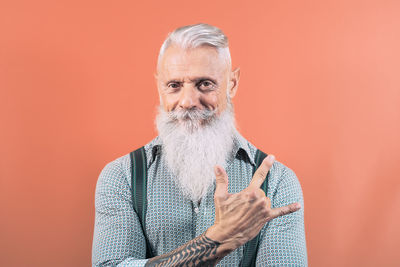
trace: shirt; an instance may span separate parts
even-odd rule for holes
[[[202,199],[199,205],[184,197],[169,168],[162,152],[162,142],[158,136],[145,146],[148,173],[147,190],[147,208],[145,232],[143,233],[138,217],[132,206],[131,179],[131,164],[129,154],[123,156],[107,164],[101,172],[96,186],[95,203],[96,212],[92,254],[92,266],[145,266],[146,246],[144,235],[146,235],[155,254],[160,255],[170,252],[205,232],[209,227],[213,226],[215,211],[213,195],[215,190],[215,182]],[[276,218],[270,221],[262,228],[256,262],[256,266],[307,266],[307,256],[304,226],[304,207],[302,191],[298,179],[293,171],[276,160],[269,173],[267,196],[271,199],[271,207],[280,207],[296,202],[300,203],[302,208],[296,212]],[[234,139],[233,153],[229,158],[225,169],[229,178],[228,193],[236,193],[246,188],[252,178],[256,148],[238,133]],[[239,266],[243,253],[243,245],[223,258],[216,266]]]

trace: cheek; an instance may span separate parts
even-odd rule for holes
[[[213,92],[206,95],[203,95],[202,99],[203,105],[207,106],[207,107],[212,109],[221,108],[221,105],[222,107],[224,103],[223,99],[224,99],[219,92]]]
[[[173,95],[164,94],[160,94],[160,97],[161,103],[165,111],[169,112],[170,111],[176,106],[177,100],[178,99],[175,99]]]

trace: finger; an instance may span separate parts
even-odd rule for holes
[[[272,155],[268,155],[263,161],[259,168],[256,171],[250,183],[249,187],[254,188],[260,188],[266,177],[275,160],[275,157]]]
[[[289,214],[294,212],[300,209],[301,207],[302,206],[298,203],[293,203],[286,206],[272,209],[270,214],[271,218],[272,219],[281,216]]]
[[[214,168],[214,170],[216,178],[216,184],[215,195],[214,193],[215,198],[225,199],[228,195],[228,177],[224,169],[220,166],[216,165]]]

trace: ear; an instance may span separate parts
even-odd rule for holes
[[[237,91],[240,77],[240,69],[239,67],[232,71],[231,71],[230,75],[229,86],[228,91],[229,89],[229,95],[231,99],[235,96]]]

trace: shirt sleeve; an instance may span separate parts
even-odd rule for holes
[[[268,195],[271,199],[271,204],[273,208],[280,207],[296,202],[300,203],[302,208],[296,212],[273,219],[262,229],[260,244],[257,255],[256,266],[307,266],[307,255],[304,225],[304,206],[302,190],[299,182],[294,172],[280,163],[276,163],[277,167],[282,170],[274,173],[273,170],[270,175],[271,191]]]
[[[130,185],[122,169],[121,160],[118,159],[105,166],[100,175],[97,183],[95,197],[95,222],[92,253],[92,266],[144,266],[147,261],[145,258],[146,252],[146,246],[145,239],[138,217],[134,211],[132,206]]]

